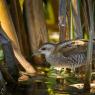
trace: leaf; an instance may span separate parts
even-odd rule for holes
[[[3,50],[0,50],[0,61],[4,60],[4,55]]]

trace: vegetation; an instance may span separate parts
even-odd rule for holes
[[[43,93],[49,93],[49,95],[55,95],[56,91],[56,88],[59,92],[57,93],[72,93],[73,91],[78,94],[79,93],[83,93],[84,90],[86,93],[90,93],[92,89],[90,89],[91,87],[90,85],[92,80],[91,79],[95,80],[90,74],[94,71],[92,65],[93,40],[94,39],[95,31],[95,27],[94,23],[95,19],[95,0],[0,0],[0,19],[1,29],[0,31],[6,33],[3,35],[7,35],[6,37],[4,36],[9,41],[6,43],[2,43],[4,42],[0,40],[0,70],[5,77],[4,76],[5,81],[8,80],[14,81],[15,77],[11,76],[11,75],[8,70],[4,69],[2,64],[6,64],[6,52],[3,52],[7,49],[4,50],[4,45],[6,44],[5,48],[7,45],[11,48],[6,48],[13,51],[11,55],[13,56],[13,60],[16,60],[18,64],[19,71],[21,76],[18,80],[20,80],[21,79],[24,81],[21,83],[18,81],[18,83],[12,82],[18,87],[23,85],[28,86],[30,82],[34,87],[34,88],[40,90],[37,88],[39,83],[40,85],[45,84],[47,88],[45,88],[45,92],[40,92]],[[79,76],[75,74],[68,70],[65,73],[63,69],[61,72],[61,77],[60,79],[56,73],[56,71],[52,66],[51,69],[49,65],[47,62],[47,66],[44,65],[45,61],[46,61],[43,55],[39,56],[33,56],[32,54],[43,44],[49,42],[53,42],[57,43],[58,42],[62,42],[66,40],[72,40],[81,39],[87,39],[89,42],[87,48],[87,59],[85,68],[85,77],[83,72],[83,76],[79,74]],[[79,89],[73,88],[69,85],[75,84],[80,82],[84,83],[84,87],[81,88],[81,90]],[[26,82],[22,79],[26,78],[27,80]],[[0,33],[0,39],[3,38]],[[79,69],[82,70],[82,68]],[[32,84],[31,82],[32,79]],[[61,94],[64,95],[66,94]]]

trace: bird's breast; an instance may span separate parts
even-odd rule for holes
[[[46,58],[46,60],[53,66],[61,67],[61,68],[69,66],[68,65],[66,61],[70,61],[66,59],[68,58],[61,55],[52,55]]]

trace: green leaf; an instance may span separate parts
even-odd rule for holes
[[[0,61],[4,60],[4,55],[3,50],[0,50]]]

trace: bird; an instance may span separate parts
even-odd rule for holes
[[[47,62],[49,62],[55,69],[60,70],[63,68],[68,68],[72,70],[73,71],[75,71],[75,69],[82,66],[86,64],[87,55],[87,51],[88,41],[83,39],[80,39],[76,40],[70,40],[64,41],[60,43],[54,44],[56,43],[46,43],[41,46],[38,50],[38,51],[40,54],[44,54]]]

